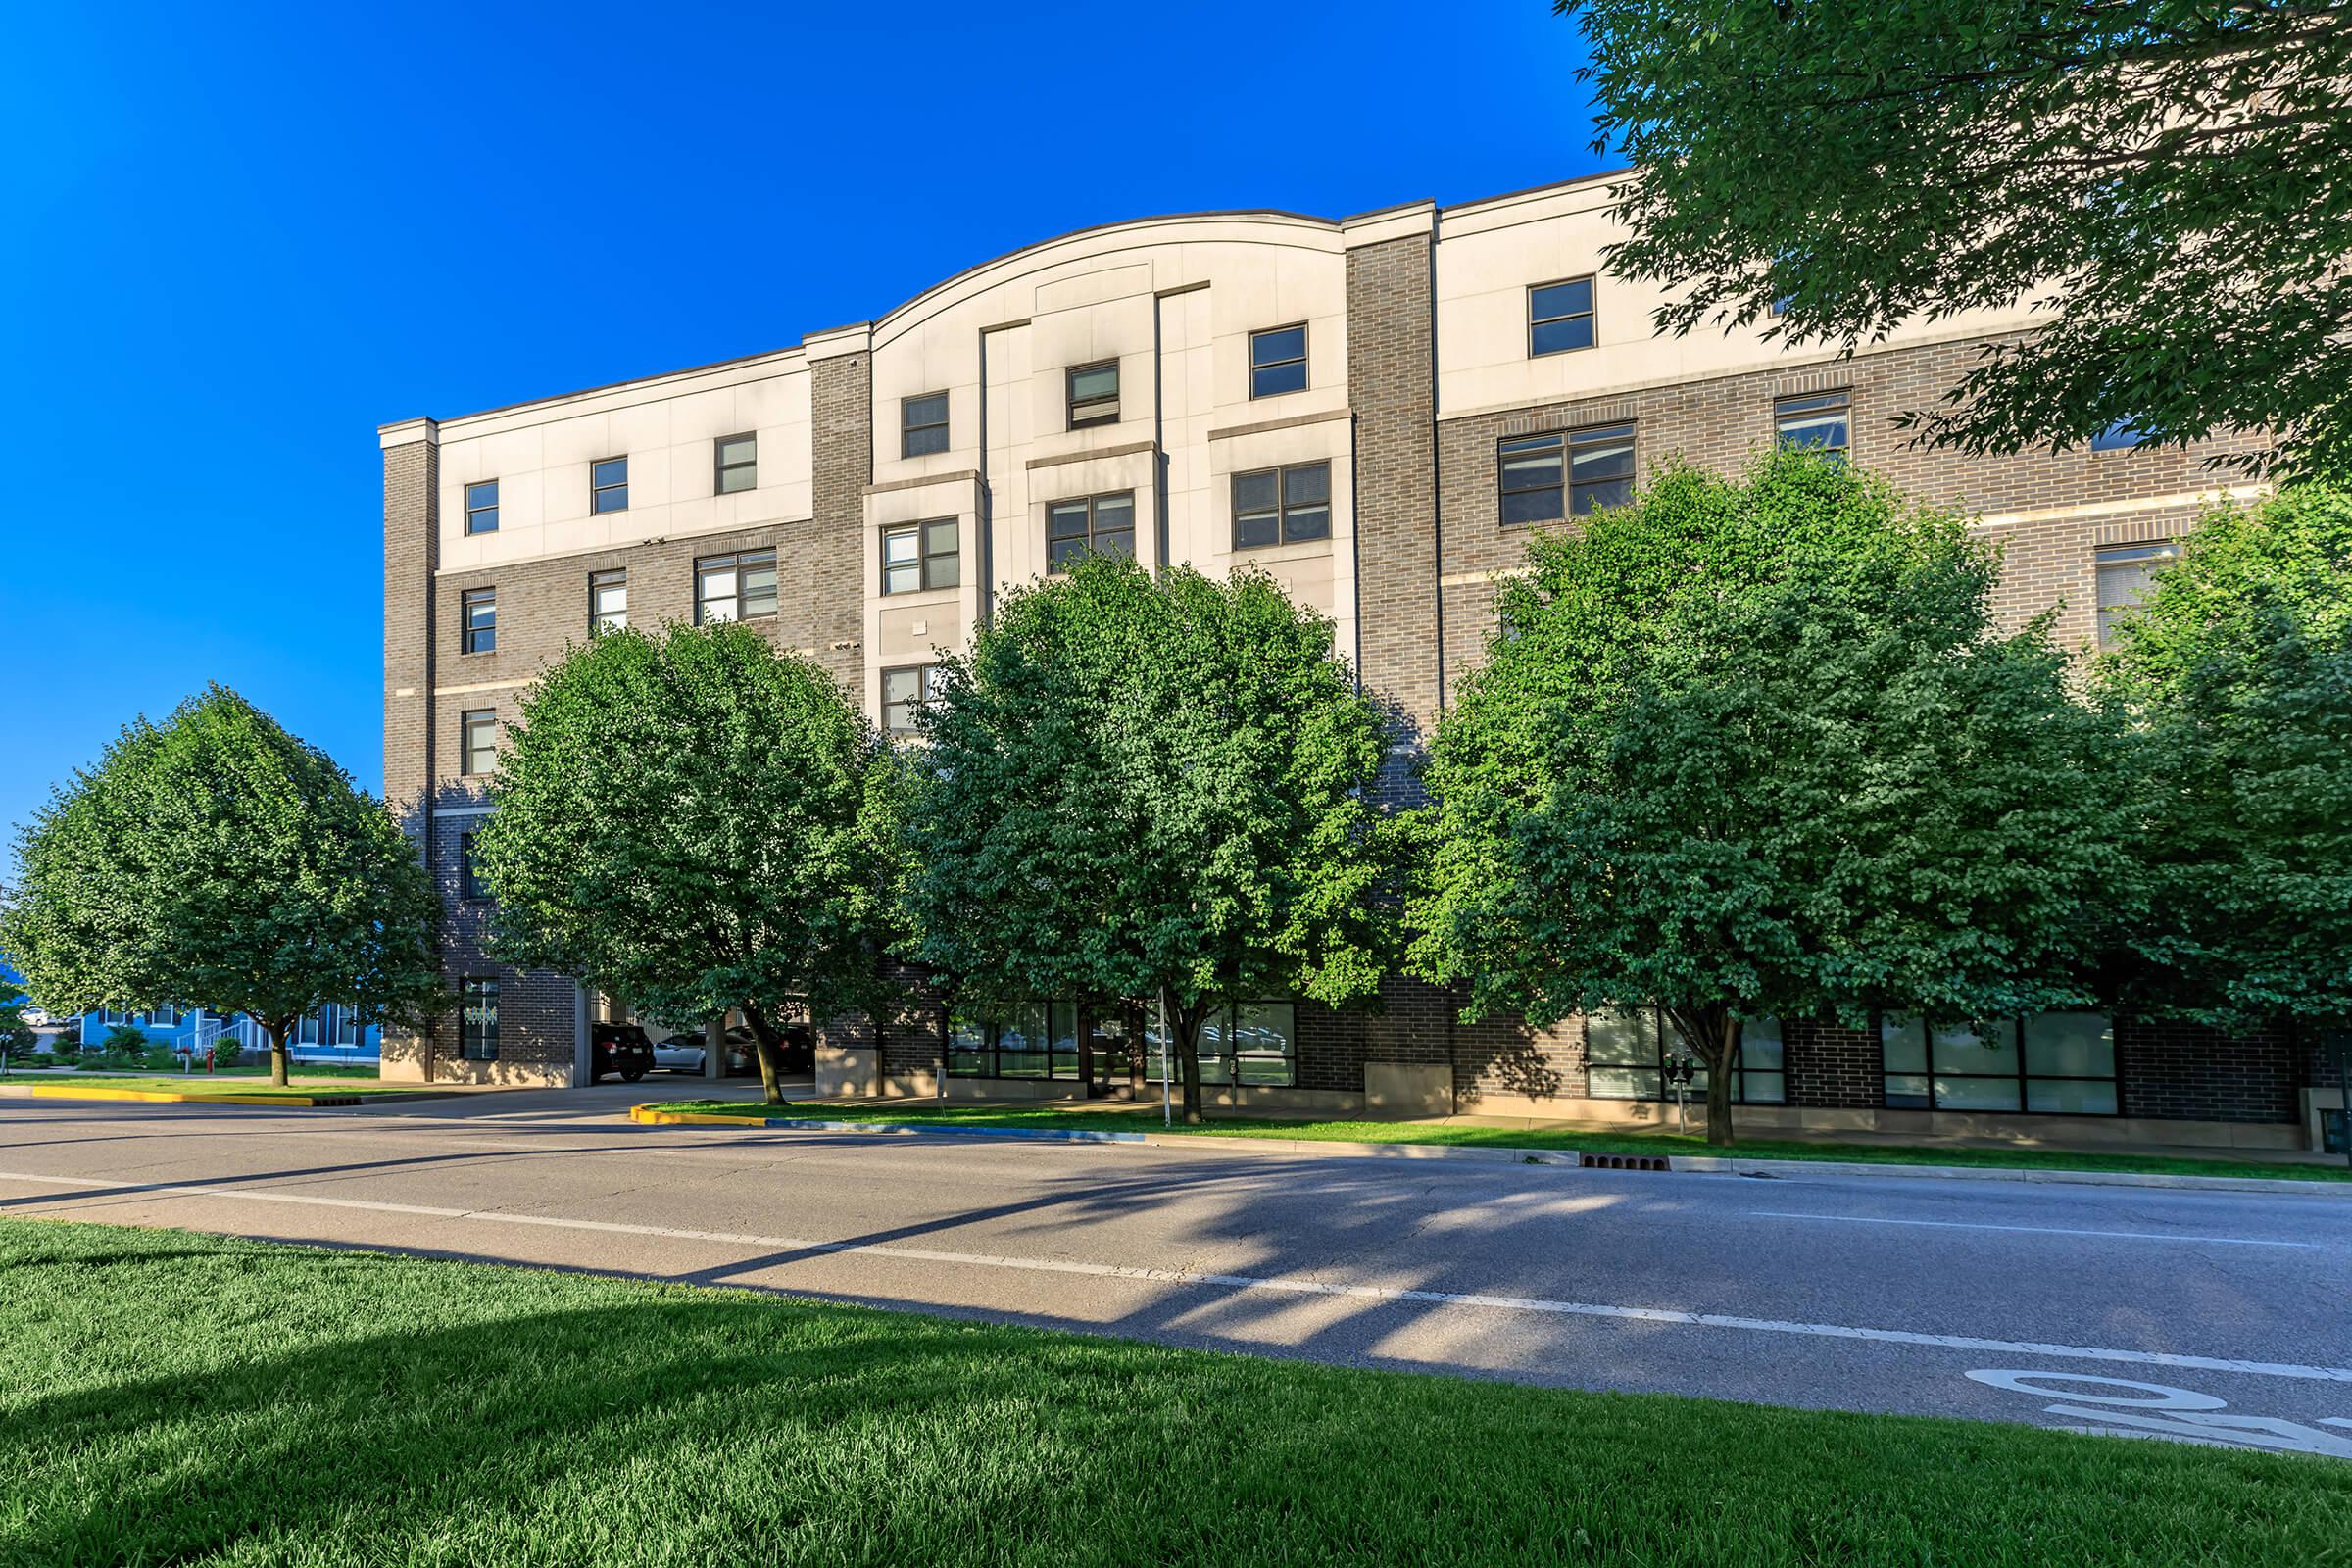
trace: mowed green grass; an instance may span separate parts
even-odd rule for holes
[[[1814,1412],[1337,1369],[695,1288],[99,1226],[9,1219],[0,1225],[0,1554],[7,1564],[1225,1564],[1355,1562],[1690,1564],[2308,1564],[2343,1561],[2352,1541],[2352,1464],[1991,1424]]]
[[[1742,1138],[1729,1151],[1708,1145],[1702,1137],[1659,1132],[1592,1132],[1568,1129],[1527,1129],[1369,1120],[1286,1120],[1216,1116],[1201,1126],[1173,1129],[1187,1135],[1565,1150],[1620,1153],[1724,1155],[1764,1158],[2030,1169],[2034,1168],[2336,1181],[2352,1180],[2352,1171],[2339,1161],[2323,1165],[2073,1152],[1968,1148],[1945,1145],[1885,1145]],[[661,1102],[661,1108],[757,1118],[775,1116],[890,1123],[1161,1132],[1159,1109],[1120,1110],[1025,1105],[941,1104],[934,1101],[910,1100],[897,1106],[806,1102],[777,1106],[743,1101]]]

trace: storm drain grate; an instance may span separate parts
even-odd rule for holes
[[[1596,1168],[1616,1170],[1668,1171],[1672,1168],[1666,1156],[1614,1154],[1585,1152],[1581,1154],[1581,1168]]]

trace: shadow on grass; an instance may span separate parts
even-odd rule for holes
[[[1750,1408],[1667,1398],[1572,1394],[1320,1368],[713,1292],[105,1228],[0,1225],[0,1445],[12,1476],[0,1536],[8,1562],[973,1562],[1619,1561],[1652,1563],[2174,1561],[2269,1563],[2311,1560],[2352,1510],[2352,1468],[1974,1424]]]

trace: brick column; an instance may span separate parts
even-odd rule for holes
[[[863,326],[813,336],[808,342],[812,407],[812,484],[811,532],[791,568],[807,592],[810,645],[819,663],[835,675],[862,708],[866,704],[866,667],[862,643],[865,597],[863,539],[865,487],[872,481],[873,424],[871,354],[868,332]]]
[[[438,558],[438,432],[434,421],[415,418],[379,429],[383,469],[384,619],[383,795],[422,858],[429,864],[431,785],[434,776],[433,709],[435,634],[432,588]],[[420,1080],[426,1076],[431,1035],[387,1028],[380,1039],[385,1078]],[[435,951],[441,954],[442,931],[435,929]]]

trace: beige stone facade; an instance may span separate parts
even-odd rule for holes
[[[496,1061],[466,1060],[455,1023],[387,1046],[387,1072],[569,1083],[583,1074],[593,1001],[562,977],[505,972],[481,953],[483,910],[459,896],[461,835],[485,808],[465,764],[466,714],[508,718],[533,672],[589,633],[592,585],[625,580],[626,616],[640,626],[732,612],[822,662],[880,723],[920,667],[960,647],[1003,588],[1050,572],[1055,538],[1091,528],[1149,563],[1261,566],[1335,624],[1335,643],[1374,691],[1424,733],[1493,632],[1494,581],[1522,561],[1527,530],[1501,516],[1501,443],[1606,429],[1629,432],[1638,469],[1674,458],[1732,468],[1775,441],[1780,399],[1841,395],[1854,458],[1924,501],[1967,510],[2006,553],[1999,610],[2012,622],[2052,610],[2066,642],[2092,642],[2101,547],[2178,537],[2222,484],[2199,452],[2110,450],[1975,460],[1914,448],[1892,418],[1939,398],[1991,341],[2032,328],[2029,310],[1981,311],[1901,331],[1854,356],[1786,351],[1761,328],[1665,339],[1650,328],[1661,293],[1607,274],[1607,180],[1592,179],[1448,208],[1419,202],[1341,220],[1251,211],[1139,220],[1067,234],[971,268],[876,318],[736,361],[461,416],[385,425],[386,784],[451,899],[443,963],[454,993],[468,976],[501,981]],[[1548,1031],[1460,1023],[1443,993],[1397,982],[1375,1013],[1298,1011],[1286,1085],[1226,1090],[1232,1102],[1644,1117],[1657,1104],[1591,1099],[1584,1024]],[[2298,1048],[2280,1040],[2224,1095],[2194,1089],[2193,1050],[2118,1045],[2127,1084],[2135,1054],[2164,1085],[2122,1091],[2104,1128],[2160,1116],[2183,1138],[2265,1139],[2300,1120]],[[1824,1035],[1790,1054],[1784,1118],[1936,1116],[1878,1104],[1879,1048]],[[919,1032],[826,1045],[828,1082],[928,1091],[938,1084],[940,1041]],[[1236,505],[1298,472],[1322,509],[1240,526]],[[485,592],[495,599],[495,647],[468,652],[468,619]],[[1040,1091],[985,1078],[956,1081],[957,1093]],[[773,592],[751,588],[765,552]]]

